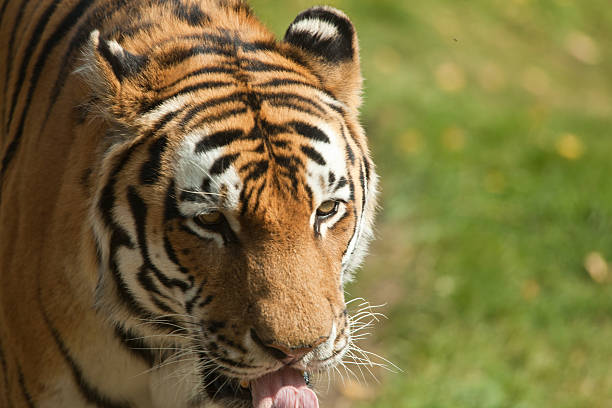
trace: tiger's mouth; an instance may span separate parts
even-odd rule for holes
[[[205,385],[206,391],[212,400],[219,400],[228,399],[235,403],[237,399],[242,402],[244,407],[265,408],[275,407],[282,408],[292,408],[297,406],[305,408],[319,408],[317,397],[310,388],[309,376],[307,372],[302,372],[292,368],[284,367],[279,370],[269,373],[250,381],[242,381],[238,379],[220,375],[213,381],[209,382]]]

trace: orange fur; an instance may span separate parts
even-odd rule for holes
[[[338,329],[337,343],[348,333],[342,285],[351,271],[341,262],[362,217],[365,241],[375,212],[376,177],[362,129],[357,122],[361,85],[356,34],[350,37],[355,53],[351,58],[333,64],[313,50],[275,40],[241,1],[185,0],[178,12],[172,2],[135,1],[113,11],[111,0],[92,1],[72,22],[64,20],[79,2],[65,0],[44,20],[52,1],[7,3],[0,30],[0,146],[2,153],[0,201],[0,406],[165,406],[168,396],[162,364],[172,358],[172,352],[152,351],[152,362],[135,347],[145,341],[147,348],[189,349],[202,329],[221,346],[220,356],[247,364],[274,367],[277,362],[247,340],[251,329],[267,347],[289,351],[315,348]],[[246,136],[256,128],[263,134],[258,138],[243,137],[223,146],[222,155],[231,156],[240,181],[259,195],[239,198],[243,211],[230,207],[232,185],[219,190],[224,199],[218,202],[229,222],[241,226],[231,233],[240,244],[219,244],[190,232],[185,216],[168,216],[169,201],[180,199],[181,190],[172,191],[187,135],[234,131]],[[288,130],[273,135],[262,128],[296,122],[322,126],[337,135],[338,152],[350,151],[354,158],[344,157],[353,197],[342,205],[347,214],[322,236],[312,232],[318,204],[308,183],[308,161],[316,159],[309,140]],[[199,401],[205,407],[210,397],[196,369],[186,364],[191,376],[172,389],[181,396],[175,406]],[[157,310],[144,286],[149,278],[163,295],[155,298],[173,311],[182,311],[178,318]],[[161,125],[155,110],[172,100],[184,110]],[[245,95],[214,104],[186,119],[188,107],[230,95]],[[186,314],[187,294],[180,287],[202,288],[194,310]],[[266,160],[266,170],[251,180],[247,177],[254,164]],[[198,46],[222,49],[184,57],[183,51]],[[185,76],[210,66],[231,68],[232,73],[214,72]],[[186,87],[204,81],[228,83],[186,91]],[[246,68],[247,60],[278,67],[272,70]],[[211,40],[180,40],[204,35],[227,39],[218,44]],[[171,275],[167,288],[153,270],[163,265],[160,273]],[[153,148],[161,136],[165,140],[156,163]],[[135,311],[140,307],[151,311],[147,323]],[[220,371],[229,378],[249,378],[248,374],[234,375],[225,368]],[[261,85],[280,78],[287,82],[264,89]],[[281,157],[290,157],[296,169],[292,174]],[[330,182],[322,177],[314,188],[323,190]],[[145,27],[125,35],[123,31],[139,23]],[[113,274],[113,262],[120,264],[120,279]],[[148,261],[152,266],[141,276],[137,274]],[[145,261],[143,245],[147,246],[151,260]],[[139,306],[124,298],[128,293]]]

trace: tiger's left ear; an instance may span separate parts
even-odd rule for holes
[[[330,7],[320,6],[308,9],[298,15],[288,28],[283,41],[296,47],[305,57],[308,63],[321,79],[325,88],[339,100],[355,110],[361,105],[362,78],[360,69],[358,40],[354,26],[346,15],[340,11]]]
[[[91,32],[88,44],[84,48],[83,65],[75,71],[82,76],[102,103],[102,107],[117,116],[127,113],[118,107],[125,106],[130,94],[125,92],[120,97],[121,87],[130,88],[130,82],[142,69],[147,62],[146,56],[135,55],[127,51],[116,41],[103,39],[97,29]]]

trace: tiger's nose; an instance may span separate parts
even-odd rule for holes
[[[300,360],[305,355],[326,340],[326,338],[321,338],[310,344],[297,347],[293,347],[271,340],[261,338],[254,329],[251,329],[251,336],[256,343],[274,357],[284,363],[289,364]]]

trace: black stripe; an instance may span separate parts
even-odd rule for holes
[[[299,173],[300,169],[304,167],[304,163],[297,156],[281,155],[276,154],[274,158],[277,165],[284,168],[285,171],[278,172],[282,175],[288,178],[292,185],[293,190],[297,193],[299,183],[297,174]]]
[[[146,133],[143,137],[143,142],[147,138],[153,136],[182,111],[180,110],[172,111],[168,112],[161,117]]]
[[[188,268],[181,266],[175,251],[168,237],[167,232],[171,231],[173,227],[165,224],[172,220],[181,216],[176,205],[175,192],[175,181],[172,179],[166,192],[166,197],[164,205],[164,225],[166,225],[166,231],[164,231],[164,248],[170,260],[179,267],[179,270],[183,273],[188,273]],[[192,278],[190,275],[189,277],[192,287],[193,285]]]
[[[149,160],[142,164],[140,175],[140,182],[143,184],[155,184],[159,179],[161,167],[161,158],[167,147],[168,141],[166,136],[162,136],[153,141],[149,148]]]
[[[129,328],[126,328],[119,324],[116,324],[114,332],[119,341],[133,354],[139,358],[151,368],[156,363],[156,357],[142,338]]]
[[[265,143],[261,142],[263,143],[259,143],[256,147],[252,149],[252,152],[260,154],[263,154],[265,151]]]
[[[231,143],[239,138],[244,134],[242,130],[234,129],[235,130],[220,131],[207,136],[202,140],[196,144],[195,153],[203,153],[213,149],[225,146]]]
[[[311,115],[318,118],[319,114],[313,110],[302,105],[303,106],[284,100],[269,100],[268,98],[267,102],[270,106],[278,108],[286,108]]]
[[[285,78],[278,78],[274,79],[258,84],[254,84],[255,87],[259,87],[263,88],[272,87],[286,86],[293,85],[299,85],[318,90],[326,94],[332,98],[334,98],[325,91],[319,88],[312,84],[305,81]]]
[[[222,344],[229,347],[239,351],[240,352],[244,354],[248,354],[248,352],[245,348],[224,336],[224,335],[219,334],[218,336],[217,334],[217,341]]]
[[[18,382],[23,396],[29,408],[35,408],[36,406],[33,401],[32,397],[26,386],[24,377],[20,366],[17,367],[18,375]],[[7,394],[9,390],[7,389]]]
[[[185,274],[188,273],[188,269],[185,267],[180,265],[176,252],[172,246],[172,245],[167,235],[168,234],[164,234],[164,248],[167,254],[169,259],[176,265],[178,266],[180,271]],[[191,276],[189,276],[190,280],[193,279]]]
[[[213,89],[235,85],[233,82],[225,81],[209,81],[191,85],[176,91],[159,99],[149,101],[142,105],[142,109],[146,111],[151,111],[156,109],[168,100],[172,98],[190,93],[195,91],[202,90],[207,89],[205,90]]]
[[[34,48],[39,45],[41,36],[42,36],[46,27],[60,0],[56,0],[48,5],[41,17],[38,21],[28,44],[25,50],[25,56],[21,63],[19,70],[19,76],[13,94],[9,116],[9,127],[12,120],[12,116],[16,106],[17,99],[22,87],[30,60],[34,53]],[[32,90],[38,81],[38,78],[46,60],[51,51],[63,36],[73,25],[76,17],[81,14],[76,14],[86,1],[82,0],[62,21],[53,33],[47,40],[37,60],[31,79],[31,84],[25,109],[26,111],[30,103]]]
[[[152,302],[158,304],[157,298],[152,295],[157,295],[166,299],[170,299],[169,297],[161,292],[153,281],[148,268],[144,265],[142,265],[139,270],[136,276],[139,283],[141,287],[145,289],[145,293],[148,294]],[[176,313],[176,312],[168,310],[167,311],[168,307],[164,304],[161,310],[168,313]]]
[[[330,170],[328,177],[328,183],[330,187],[332,187],[336,179],[336,177],[334,173]]]
[[[349,143],[346,143],[346,155],[351,164],[354,164],[355,160],[355,156],[354,152]]]
[[[188,48],[182,47],[166,51],[161,55],[153,57],[162,66],[174,66],[178,65],[189,58],[200,55],[210,55],[208,54],[222,55],[228,57],[234,56],[231,51],[218,46],[197,46]]]
[[[351,122],[346,122],[345,124],[350,137],[355,145],[356,145],[360,157],[366,157],[367,155],[365,146],[361,143],[365,140],[359,139],[355,136],[357,132],[354,131]]]
[[[120,247],[125,246],[120,239],[113,234],[111,237],[110,248],[109,267],[120,299],[128,309],[130,313],[144,320],[151,322],[155,322],[156,317],[151,312],[144,309],[137,301],[130,290],[127,284],[123,279],[121,272],[115,258],[117,251]],[[167,332],[172,332],[174,328],[162,322],[158,322],[156,323],[152,323],[150,324],[158,329]],[[169,320],[173,325],[176,322],[170,317],[165,317],[165,320]]]
[[[220,107],[218,106],[225,103],[236,102],[244,102],[245,96],[246,98],[246,93],[242,92],[235,92],[228,95],[216,98],[211,99],[203,103],[193,106],[184,116],[181,121],[181,124],[184,128],[192,118],[199,113],[209,108],[214,107]]]
[[[116,258],[118,249],[122,247],[126,247],[125,243],[121,237],[117,232],[113,232],[111,236],[109,248],[109,269],[115,284],[119,299],[123,302],[131,313],[144,319],[149,319],[153,317],[152,313],[144,309],[136,300],[123,278]]]
[[[157,297],[156,298],[156,293],[152,292],[149,292],[149,298],[155,305],[160,310],[166,313],[171,315],[176,314],[178,314],[178,312],[169,306]],[[167,299],[168,299],[168,297],[163,295],[160,295],[163,297]]]
[[[301,151],[306,155],[312,160],[318,164],[322,166],[326,166],[326,162],[320,153],[319,153],[313,148],[309,146],[303,145],[301,147]]]
[[[108,396],[101,394],[98,389],[97,389],[87,381],[80,366],[77,363],[72,357],[68,348],[63,341],[57,329],[56,329],[43,309],[43,318],[53,337],[57,346],[71,371],[75,382],[84,398],[88,403],[93,404],[100,408],[131,408],[131,405],[125,401],[115,401]]]
[[[242,205],[240,213],[241,217],[245,215],[249,207],[250,200],[253,192],[254,187],[251,186],[251,187],[247,189],[246,185],[241,191],[240,193],[240,197],[239,201]]]
[[[351,147],[348,139],[345,132],[345,128],[344,124],[342,124],[341,129],[341,134],[343,139],[345,143],[345,149],[347,158],[350,160],[351,164],[355,164],[355,155],[353,150]]]
[[[193,124],[192,128],[198,128],[205,124],[208,125],[212,124],[239,114],[244,114],[248,112],[248,108],[242,107],[238,108],[231,109],[222,113],[210,115],[205,116],[200,118],[197,122]]]
[[[266,186],[267,182],[268,181],[264,180],[263,181],[261,185],[258,189],[255,194],[254,201],[255,199],[255,205],[253,206],[252,213],[256,213],[258,209],[259,208],[261,195],[263,191]]]
[[[296,74],[303,76],[300,72],[294,70],[294,69],[282,65],[267,63],[258,60],[248,59],[242,59],[241,61],[244,65],[241,66],[244,70],[252,72],[284,72]]]
[[[236,68],[228,66],[212,66],[203,68],[190,72],[186,74],[180,78],[162,87],[156,88],[153,90],[160,91],[171,88],[181,82],[187,79],[192,77],[206,74],[219,73],[228,74],[230,75],[235,73]]]
[[[175,35],[156,42],[156,47],[159,49],[167,48],[168,44],[177,43],[183,40],[188,46],[194,42],[199,43],[210,43],[218,46],[222,45],[232,49],[239,49],[250,52],[261,51],[278,51],[274,40],[268,41],[253,41],[255,42],[244,41],[236,36],[227,35],[227,30],[225,35],[219,35],[212,33],[205,33],[181,35]],[[282,54],[277,54],[281,57],[288,59],[306,69],[307,65],[305,61],[294,60],[293,56],[289,56]]]
[[[9,164],[12,160],[20,143],[31,101],[34,91],[37,85],[43,68],[52,50],[78,19],[91,4],[91,0],[81,0],[64,18],[45,43],[41,52],[37,60],[30,78],[30,85],[27,92],[26,101],[22,111],[20,122],[16,133],[5,154],[2,161],[2,166],[0,170],[0,195],[2,192],[4,177]],[[13,119],[9,117],[9,120]]]
[[[261,94],[261,99],[266,101],[277,102],[285,102],[283,101],[291,102],[298,101],[312,107],[316,110],[322,115],[327,115],[325,109],[318,103],[309,98],[297,94],[286,92],[278,92],[276,93],[265,93]]]
[[[9,0],[4,0],[1,7],[0,8],[0,25],[1,25],[4,15],[6,9],[9,2]]]
[[[252,180],[258,179],[262,175],[268,170],[269,164],[268,160],[264,160],[257,161],[249,163],[241,167],[239,171],[242,172],[246,170],[250,170],[248,174],[243,178],[243,183],[246,183]]]
[[[22,19],[26,6],[31,3],[23,0],[20,5],[16,16],[13,22],[13,26],[11,32],[10,39],[8,43],[7,58],[5,69],[5,76],[4,80],[7,85],[10,80],[10,76],[12,69],[13,63],[16,63],[15,57],[13,48],[16,42],[15,38]],[[7,135],[9,130],[10,117],[9,122],[5,122],[8,98],[8,91],[9,87],[5,85],[4,92],[4,99],[2,117],[3,122],[2,123],[3,127],[6,123],[5,131]],[[8,3],[8,0],[6,0],[3,6],[3,13]]]
[[[289,144],[289,141],[285,140],[274,140],[270,143],[276,147],[281,149],[288,148]]]
[[[220,354],[212,352],[211,350],[207,350],[207,353],[211,356],[213,361],[217,361],[233,367],[240,368],[258,368],[255,366],[251,365],[241,362],[237,362],[229,359],[225,357]],[[224,382],[227,380],[223,380]],[[209,385],[210,383],[206,384]]]
[[[212,295],[208,295],[203,301],[198,304],[199,307],[202,308],[206,306],[211,303],[211,302],[214,298],[214,296]]]
[[[253,85],[256,87],[264,88],[295,85],[307,87],[318,91],[326,95],[331,99],[336,100],[334,96],[327,91],[318,87],[314,84],[299,80],[284,78],[276,79]],[[343,116],[346,114],[345,110],[340,106],[324,102],[326,106],[334,110]]]
[[[201,298],[200,297],[202,292],[206,281],[202,281],[198,287],[198,288],[195,294],[189,299],[185,302],[185,309],[188,314],[191,314],[196,301]],[[212,298],[212,295],[207,296]]]
[[[205,13],[202,10],[198,5],[194,4],[187,6],[183,4],[179,1],[175,1],[174,4],[175,6],[173,11],[176,17],[192,26],[200,26],[211,21],[210,17]]]
[[[217,159],[209,169],[209,173],[211,176],[215,175],[222,174],[232,165],[239,156],[239,153],[225,155]]]
[[[277,124],[271,123],[265,120],[260,120],[259,124],[263,132],[269,137],[275,136],[279,134],[288,133],[292,133],[292,130],[284,124]]]
[[[338,183],[335,188],[334,191],[335,192],[339,190],[341,188],[347,185],[348,183],[346,177],[342,176],[341,177],[338,181]]]
[[[8,408],[12,408],[12,403],[10,399],[8,389],[9,391],[9,377],[8,368],[5,356],[2,345],[1,338],[0,339],[0,365],[2,369],[2,374],[1,376],[3,380],[5,393],[0,398],[4,398]]]
[[[362,207],[361,205],[361,210],[362,214],[365,209],[366,199],[366,194],[365,196],[366,190],[366,186],[367,180],[365,179],[365,175],[363,170],[363,166],[364,165],[360,166],[360,175],[359,173],[360,179],[361,192],[362,198],[361,196],[361,201]]]
[[[190,288],[189,284],[181,280],[167,277],[152,263],[148,249],[146,227],[146,220],[148,209],[145,203],[137,192],[135,187],[129,186],[128,188],[127,197],[136,227],[138,244],[144,263],[143,267],[152,271],[159,282],[167,288],[171,289],[175,287],[179,288],[184,292]]]
[[[114,232],[119,232],[122,244],[131,249],[135,246],[131,241],[125,230],[116,223],[113,217],[113,211],[116,199],[115,194],[115,186],[119,175],[129,160],[134,150],[145,141],[142,139],[126,149],[117,158],[110,174],[111,175],[101,192],[97,205],[98,211],[99,211],[106,226]]]
[[[322,131],[318,128],[304,122],[295,121],[288,123],[296,132],[305,137],[314,141],[322,142],[326,143],[330,143],[329,137]]]
[[[122,241],[128,243],[127,245],[130,249],[134,247],[126,233],[114,220],[112,213],[115,202],[115,187],[120,173],[126,165],[134,151],[145,143],[149,137],[159,131],[163,126],[174,118],[178,113],[177,111],[167,112],[158,122],[156,122],[148,132],[119,154],[110,173],[110,177],[102,190],[100,199],[97,204],[98,209],[107,227],[113,231],[119,232],[122,237]]]
[[[20,67],[18,71],[18,78],[15,84],[12,97],[10,107],[7,126],[7,133],[13,120],[13,114],[16,107],[16,101],[23,85],[27,69],[30,59],[33,55],[34,47],[38,45],[40,37],[59,1],[55,0],[53,3],[49,4],[38,21],[35,27],[31,38],[24,53],[24,57],[21,61]],[[16,42],[16,33],[22,20],[25,9],[30,2],[24,0],[20,6],[13,28],[9,42],[8,59],[6,69],[6,80],[8,84],[13,62],[17,64],[16,55],[13,55],[13,47]]]
[[[314,207],[313,203],[314,197],[313,199],[313,194],[312,190],[308,184],[306,183],[304,183],[304,187],[307,194],[309,198],[309,207],[312,208]]]

